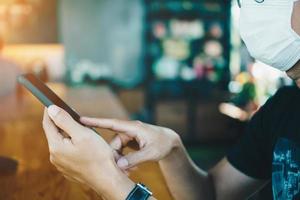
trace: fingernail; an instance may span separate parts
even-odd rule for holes
[[[125,168],[128,167],[129,164],[126,158],[123,157],[121,158],[117,161],[117,165],[121,168]]]
[[[57,106],[53,105],[52,105],[48,107],[48,114],[51,116],[49,117],[54,117],[58,114],[60,110]]]

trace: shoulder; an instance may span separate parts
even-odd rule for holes
[[[300,89],[296,86],[285,86],[281,88],[276,92],[275,96],[276,95],[292,94],[299,93],[300,91]]]
[[[280,88],[273,96],[269,98],[265,104],[258,110],[252,118],[251,121],[259,121],[261,125],[261,127],[269,127],[270,124],[274,123],[274,121],[280,120],[284,114],[290,113],[290,111],[294,109],[294,108],[298,98],[294,98],[299,95],[300,97],[300,89],[299,89],[295,86],[287,86]]]
[[[285,86],[281,88],[273,95],[273,96],[269,98],[265,105],[267,107],[269,107],[273,105],[279,106],[277,105],[289,105],[296,95],[300,95],[300,89],[296,86]]]

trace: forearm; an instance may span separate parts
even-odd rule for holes
[[[198,168],[189,157],[182,143],[180,141],[176,148],[164,159],[159,162],[160,167],[164,176],[168,186],[172,194],[175,199],[186,199],[197,200],[201,199],[212,200],[214,199],[214,186],[213,182],[208,173]]]

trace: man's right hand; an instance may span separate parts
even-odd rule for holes
[[[170,129],[156,126],[140,122],[141,121],[126,121],[114,119],[102,119],[82,117],[81,122],[86,125],[92,127],[96,127],[100,128],[109,129],[117,133],[117,134],[111,142],[110,144],[112,148],[119,152],[125,147],[126,147],[129,141],[135,140],[139,145],[139,150],[120,157],[117,162],[118,165],[121,169],[126,170],[146,161],[158,161],[162,159],[171,153],[173,149],[179,147],[181,143],[180,138],[175,132]]]

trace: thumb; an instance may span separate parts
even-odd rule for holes
[[[71,137],[74,139],[75,138],[80,135],[78,133],[78,130],[84,128],[72,118],[69,113],[66,112],[66,111],[59,107],[55,105],[52,105],[48,107],[48,114],[49,116],[56,125],[58,127],[61,129]]]
[[[145,149],[131,153],[128,154],[120,158],[117,162],[118,167],[124,170],[128,169],[129,168],[133,167],[143,162],[148,161],[147,156],[147,151]]]

